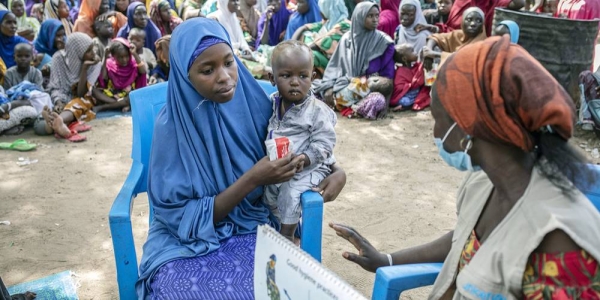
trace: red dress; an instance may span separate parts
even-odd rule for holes
[[[431,101],[430,94],[430,87],[424,85],[425,82],[423,65],[417,61],[411,68],[402,66],[396,69],[394,79],[394,87],[391,99],[390,100],[390,107],[397,107],[401,98],[409,91],[417,88],[421,88],[412,107],[413,110],[421,110],[429,106]]]

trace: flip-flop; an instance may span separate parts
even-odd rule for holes
[[[29,151],[33,150],[38,146],[35,144],[29,144],[26,140],[22,139],[18,139],[11,143],[0,143],[0,149],[5,150],[25,151]]]
[[[68,125],[68,128],[72,131],[76,131],[79,133],[88,131],[92,129],[92,126],[91,126],[79,121],[75,121]]]
[[[72,129],[70,133],[67,137],[63,137],[58,134],[55,133],[55,137],[58,139],[65,139],[71,142],[75,142],[74,143],[86,141],[87,137],[80,135],[79,135],[77,131],[73,130]]]

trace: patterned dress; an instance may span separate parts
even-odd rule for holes
[[[532,253],[529,258],[523,278],[523,293],[524,299],[547,300],[592,299],[600,299],[600,266],[595,259],[583,250],[555,254],[539,253]],[[479,249],[481,245],[477,238],[475,230],[473,230],[464,247],[459,262],[459,272],[469,263]]]
[[[339,42],[343,34],[351,29],[351,24],[349,20],[342,20],[327,32],[322,21],[305,25],[309,28],[304,35],[304,43],[308,45],[314,44],[313,51],[314,65],[317,72],[321,75],[323,74],[325,69]]]

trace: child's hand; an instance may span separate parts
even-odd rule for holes
[[[299,173],[303,171],[304,167],[305,166],[308,159],[308,157],[304,154],[302,154],[298,156],[299,162],[296,167],[296,173]]]
[[[285,182],[291,179],[295,175],[297,166],[301,158],[295,157],[290,153],[284,157],[270,162],[269,157],[265,157],[258,162],[249,170],[247,174],[252,182],[258,186],[268,185]]]
[[[157,78],[153,76],[149,78],[148,83],[150,85],[156,84],[157,82]]]
[[[137,49],[135,45],[136,44],[131,43],[130,46],[130,50],[132,54],[136,54],[137,53]]]
[[[104,50],[104,56],[107,58],[111,56],[110,47],[106,47]]]
[[[86,67],[86,68],[96,64],[100,62],[100,58],[97,56],[95,56],[93,60],[87,60],[83,62],[83,66]]]

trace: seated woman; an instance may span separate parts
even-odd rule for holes
[[[342,0],[319,0],[319,7],[323,18],[322,22],[307,24],[299,28],[291,39],[301,40],[311,48],[313,52],[313,57],[317,78],[322,78],[325,70],[331,57],[335,51],[342,36],[350,30],[351,26],[347,9]]]
[[[258,31],[255,48],[258,49],[260,45],[276,46],[284,37],[291,13],[286,7],[286,0],[269,0],[267,9],[261,16],[258,23]]]
[[[34,43],[34,47],[37,52],[36,57],[34,60],[34,65],[41,70],[44,78],[44,88],[46,88],[51,72],[51,65],[52,57],[56,52],[65,48],[65,32],[63,24],[58,20],[54,19],[45,20],[41,25],[41,28]]]
[[[424,10],[423,13],[427,22],[427,25],[419,25],[414,29],[418,31],[427,30],[433,33],[445,33],[450,31],[446,25],[451,9],[453,5],[453,0],[438,0],[437,5],[437,9],[428,10]]]
[[[294,34],[298,29],[306,24],[312,24],[310,23],[320,22],[322,19],[317,0],[298,0],[296,10],[290,17],[285,33],[284,41],[291,39]]]
[[[246,41],[249,46],[253,51],[255,50],[257,34],[258,34],[258,21],[260,17],[260,14],[256,8],[257,0],[241,0],[239,5],[239,9],[236,13]]]
[[[600,271],[600,213],[578,189],[600,184],[593,170],[589,169],[585,155],[569,143],[574,127],[575,109],[572,99],[553,77],[526,51],[504,36],[490,38],[483,42],[467,46],[448,59],[440,71],[432,90],[431,110],[434,121],[433,135],[442,159],[458,170],[482,171],[468,173],[458,192],[457,202],[458,218],[455,229],[430,243],[387,254],[379,252],[355,230],[344,225],[330,224],[338,235],[350,241],[361,254],[344,252],[343,257],[372,272],[383,266],[445,261],[428,299],[480,299],[482,294],[488,299],[598,299],[600,294],[596,288]],[[455,87],[464,87],[459,93]]]
[[[395,111],[410,110],[419,111],[424,109],[430,105],[430,87],[425,85],[425,80],[423,64],[418,61],[417,53],[410,44],[400,44],[395,47],[395,51],[394,60],[397,66],[394,79],[394,84],[393,93],[390,100],[389,105]]]
[[[395,35],[395,45],[406,44],[410,44],[418,54],[426,44],[427,38],[431,33],[427,30],[416,31],[416,27],[420,25],[426,25],[426,21],[421,9],[419,0],[403,0],[400,7],[401,11],[401,23],[396,30]]]
[[[73,31],[73,24],[69,18],[69,8],[65,0],[49,0],[45,2],[44,13],[45,20],[55,19],[60,21],[63,25],[64,30],[66,36],[70,35]]]
[[[121,38],[114,38],[105,53],[106,58],[95,90],[100,90],[94,92],[96,104],[93,110],[96,113],[106,110],[122,109],[123,113],[130,110],[129,92],[147,86],[147,78],[148,68],[142,60],[136,50],[134,45],[130,44],[128,40]]]
[[[394,44],[390,37],[376,29],[379,17],[379,8],[377,4],[370,2],[362,2],[356,6],[351,20],[352,26],[351,31],[343,35],[326,69],[322,80],[314,80],[313,87],[315,92],[321,95],[327,104],[345,112],[344,115],[351,113],[351,107],[369,94],[367,78],[371,76],[380,76],[392,79],[394,75]]]
[[[270,162],[264,150],[268,121],[272,113],[272,104],[259,85],[235,57],[224,28],[212,19],[194,18],[181,24],[173,35],[170,62],[173,71],[169,80],[166,104],[159,114],[156,122],[149,168],[148,195],[154,209],[154,217],[151,223],[139,270],[140,278],[136,285],[139,299],[169,298],[174,299],[253,299],[253,264],[257,225],[272,224],[273,217],[261,199],[265,185],[283,182],[292,179],[301,156],[289,156]],[[314,190],[321,191],[326,202],[335,199],[345,183],[345,173],[334,165],[333,172]],[[206,269],[206,263],[221,267]],[[249,266],[233,271],[234,266]],[[177,284],[181,289],[172,289]]]
[[[237,0],[218,0],[218,7],[217,11],[208,15],[207,18],[213,19],[217,21],[225,28],[229,35],[232,46],[236,55],[240,57],[240,54],[249,55],[251,50],[247,43],[243,33],[238,19],[236,13],[238,9]]]
[[[145,42],[144,47],[149,49],[153,52],[155,52],[155,43],[157,39],[161,37],[160,31],[152,21],[148,19],[147,10],[144,4],[136,1],[130,4],[127,10],[127,24],[118,31],[117,36],[122,38],[127,39],[132,28],[138,28],[144,30],[146,34]]]
[[[71,34],[67,40],[64,50],[57,51],[52,58],[52,70],[47,90],[54,104],[55,113],[46,109],[42,114],[46,123],[46,134],[55,133],[56,138],[63,138],[73,142],[85,141],[86,137],[77,134],[89,130],[90,126],[78,122],[79,119],[88,121],[94,119],[96,114],[92,109],[99,92],[94,87],[102,69],[100,58],[95,55],[93,42],[91,38],[83,33],[76,32]],[[37,131],[40,135],[43,132]]]
[[[427,45],[423,48],[424,64],[425,69],[430,70],[432,69],[433,60],[437,58],[441,58],[441,64],[445,61],[448,56],[457,51],[466,45],[482,41],[487,37],[484,28],[484,14],[482,10],[476,7],[472,7],[464,11],[462,26],[462,30],[455,30],[448,33],[434,34],[428,37]]]
[[[22,37],[16,35],[17,27],[17,21],[16,17],[12,12],[5,10],[0,10],[0,57],[4,63],[5,69],[3,75],[6,71],[6,69],[10,68],[16,65],[14,54],[15,46],[20,43],[29,43],[29,41]]]
[[[400,0],[381,0],[381,7],[379,24],[377,29],[387,34],[391,37],[394,37],[394,34],[397,28],[400,24],[400,12],[399,10],[401,5]],[[420,1],[416,1],[417,3]]]
[[[462,19],[463,19],[465,10],[472,7],[478,7],[484,12],[485,30],[487,36],[490,36],[492,32],[492,26],[495,7],[499,7],[517,11],[525,6],[525,0],[455,0],[453,4],[446,23],[446,32],[457,30],[462,28]]]
[[[172,33],[177,26],[183,22],[179,17],[175,16],[171,13],[171,7],[168,1],[164,0],[152,0],[150,7],[150,18],[158,28],[160,30],[161,36],[164,36]]]
[[[18,28],[17,31],[18,35],[25,38],[30,41],[34,40],[40,28],[40,24],[38,20],[34,18],[27,17],[27,15],[25,12],[25,4],[23,0],[12,0],[11,4],[11,12],[16,15]]]
[[[109,0],[84,0],[80,8],[79,14],[74,26],[73,31],[78,32],[82,32],[95,39],[96,35],[93,26],[96,19],[106,20],[112,24],[113,32],[117,33],[120,28],[127,24],[127,17],[121,13],[115,11],[111,11],[109,5]],[[116,34],[112,37],[116,37]]]

